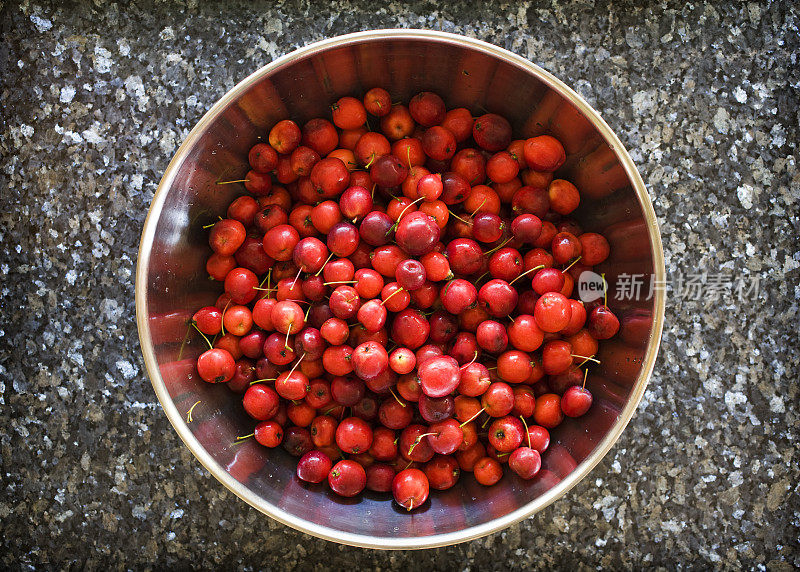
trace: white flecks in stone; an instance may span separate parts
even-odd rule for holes
[[[680,523],[673,519],[663,521],[662,525],[662,529],[673,533],[677,533],[681,531],[684,526],[681,525],[684,523]]]
[[[775,124],[772,128],[770,132],[772,139],[772,145],[777,148],[784,146],[786,143],[786,133],[783,126],[779,124]]]
[[[742,392],[734,391],[728,391],[725,393],[724,400],[726,405],[731,412],[735,412],[738,406],[745,404],[747,402],[747,398]]]
[[[80,353],[75,349],[69,349],[68,356],[71,361],[80,367],[84,367],[84,359],[81,353]]]
[[[137,190],[141,190],[143,185],[143,177],[141,174],[137,173],[131,176],[131,187]]]
[[[69,140],[74,144],[79,144],[84,142],[84,141],[80,134],[74,132],[66,129],[63,133],[65,140]],[[66,141],[69,143],[70,141]]]
[[[132,401],[127,405],[132,409],[158,409],[158,403],[143,403],[140,401]]]
[[[60,98],[59,98],[61,102],[67,104],[71,102],[76,94],[76,90],[74,86],[67,85],[61,88],[60,94]]]
[[[737,196],[740,202],[744,208],[749,209],[753,207],[753,202],[754,188],[747,184],[743,184],[737,188]]]
[[[94,68],[99,73],[107,73],[111,71],[113,61],[111,52],[102,46],[96,46],[94,52],[95,57]]]
[[[34,128],[31,126],[26,124],[22,124],[19,129],[21,134],[26,137],[29,138],[35,133]]]
[[[750,20],[754,25],[759,22],[761,18],[761,8],[758,3],[750,2],[747,7]]]
[[[182,509],[174,509],[170,514],[170,518],[175,519],[179,519],[183,517],[184,515],[184,510]]]
[[[625,33],[625,40],[629,47],[637,49],[643,47],[645,43],[645,41],[641,33],[637,27],[628,27]]]
[[[774,395],[770,400],[770,410],[773,412],[783,414],[781,413],[785,413],[785,405],[783,399],[778,395]]]
[[[141,520],[145,520],[147,518],[146,513],[146,508],[141,505],[135,505],[132,510],[132,515],[136,518]]]
[[[787,255],[784,260],[783,270],[782,270],[785,275],[792,271],[800,267],[800,263],[794,258]]]
[[[128,95],[136,99],[139,106],[140,110],[144,110],[144,105],[149,101],[149,97],[146,94],[142,79],[139,75],[130,76],[125,79],[125,87]]]
[[[23,378],[15,377],[12,381],[12,387],[15,392],[19,394],[27,392],[28,385]]]
[[[73,510],[68,509],[68,510],[55,516],[54,518],[60,523],[62,523],[67,519],[73,516],[74,514]]]
[[[74,285],[76,281],[77,277],[77,272],[74,268],[72,269],[71,269],[66,273],[65,278],[70,285]]]
[[[726,214],[715,214],[711,216],[712,223],[716,226],[721,228],[725,228],[728,224],[728,220],[729,214],[725,213]]]
[[[51,21],[47,19],[39,17],[38,15],[31,15],[30,18],[32,22],[40,32],[45,32],[51,29],[53,25]]]
[[[96,145],[103,142],[104,140],[97,131],[98,129],[102,129],[99,123],[95,122],[91,127],[83,131],[81,134],[86,141],[92,144]]]
[[[737,86],[734,90],[733,94],[737,102],[742,103],[746,103],[747,99],[747,94],[741,86]]]
[[[575,86],[575,90],[585,99],[592,105],[596,105],[596,100],[595,102],[593,88],[590,82],[583,79],[581,79],[576,82]]]
[[[593,508],[597,510],[602,510],[603,516],[606,521],[610,521],[615,515],[617,506],[620,500],[618,496],[609,495],[597,501],[593,504]]]
[[[175,148],[176,144],[175,131],[171,130],[165,130],[159,142],[159,146],[163,153],[170,156]]]
[[[124,308],[119,305],[117,301],[113,299],[106,298],[101,302],[100,307],[101,311],[110,322],[117,322],[123,312]]]
[[[643,115],[651,110],[655,104],[655,92],[642,90],[635,93],[632,98],[632,103],[634,111],[637,115]]]
[[[125,56],[129,56],[131,48],[127,41],[121,38],[117,40],[117,44],[119,51],[120,55]]]
[[[729,130],[729,126],[730,118],[729,114],[725,108],[719,107],[713,118],[713,123],[715,128],[718,132],[723,134],[727,134]]]
[[[119,360],[115,363],[117,368],[121,373],[125,379],[132,379],[138,372],[138,368],[137,368],[127,360]]]

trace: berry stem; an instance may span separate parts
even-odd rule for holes
[[[392,389],[390,386],[389,390],[397,402],[404,408],[406,407],[406,403],[405,405],[398,397]]]
[[[188,341],[192,330],[191,323],[194,320],[189,320],[186,333],[182,341],[181,345],[179,349],[178,357],[178,361],[182,360],[183,353],[186,345]]]
[[[388,301],[391,297],[400,292],[404,290],[404,289],[405,288],[401,287],[391,294],[385,299],[381,302],[381,305],[384,305],[386,301]]]
[[[230,303],[229,299],[222,311],[223,319],[221,323],[221,335],[225,337],[224,324],[224,316],[227,310]]]
[[[288,344],[288,339],[293,326],[293,321],[291,321],[287,330],[286,336],[285,340],[284,347],[291,350],[291,348]]]
[[[315,276],[319,276],[322,272],[324,268],[334,255],[333,253],[330,253],[329,257],[327,258],[325,262],[319,270],[315,274]]]
[[[462,370],[470,365],[475,362],[478,356],[478,352],[477,349],[474,353],[474,355],[471,361],[466,364],[465,364],[459,368]]]
[[[582,388],[585,389],[585,387],[588,375],[588,368],[585,370],[583,383]]]
[[[447,209],[450,214],[451,215],[455,218],[465,224],[469,224],[469,222],[463,219],[454,213],[452,210],[448,209]]]
[[[298,279],[299,279],[301,272],[302,274],[302,269],[299,269],[297,274],[295,278],[292,283],[292,288],[294,288]]]
[[[582,256],[578,256],[575,260],[570,263],[567,267],[562,270],[562,273],[566,272],[568,270],[577,263],[581,260]]]
[[[192,321],[192,325],[200,334],[207,343],[209,345],[209,349],[213,349],[213,345],[203,332],[199,330],[199,329],[194,321]]]
[[[542,265],[538,265],[538,266],[532,268],[527,271],[524,272],[512,280],[509,284],[510,285],[512,284],[525,275],[537,270],[543,269],[546,266]]]
[[[571,357],[582,359],[585,360],[577,367],[580,367],[586,363],[588,361],[592,361],[600,365],[601,361],[594,358],[594,355],[588,357],[586,356],[571,354]]]
[[[485,255],[491,254],[503,247],[506,244],[512,240],[512,237],[509,237],[499,245],[492,249],[484,253],[487,254]]]
[[[201,403],[200,399],[191,406],[187,413],[187,420],[186,418],[187,423],[189,423],[193,422],[193,417],[192,415],[193,411],[197,405]]]
[[[436,433],[424,433],[426,434],[419,435],[414,442],[410,447],[408,453],[406,454],[410,456],[416,446],[420,444],[422,438],[428,436],[432,435],[436,435]]]
[[[267,274],[263,280],[262,280],[257,289],[261,289],[266,281],[268,287],[264,290],[267,292],[272,291],[271,286],[271,278],[272,266],[268,270]],[[261,299],[269,297],[266,292]]]
[[[239,180],[219,181],[215,183],[218,185],[225,185],[235,183],[244,183],[249,182],[249,179],[241,179]]]
[[[459,427],[462,427],[469,423],[475,419],[483,412],[484,412],[485,408],[483,408],[480,410],[466,421],[460,424]]]
[[[423,197],[421,197],[417,199],[408,204],[401,212],[394,224],[391,228],[392,230],[396,229],[400,221],[402,220],[403,216],[408,209],[415,204],[423,200]]]
[[[485,197],[484,199],[480,205],[476,208],[470,216],[470,218],[474,217],[474,216],[483,206],[486,202],[487,199]]]
[[[529,430],[526,422],[523,416],[521,415],[520,414],[520,419],[522,422],[525,429],[529,448],[532,448]]]
[[[290,371],[287,377],[290,377],[294,372],[299,365],[300,363],[306,355],[306,353],[304,353],[297,361]]]

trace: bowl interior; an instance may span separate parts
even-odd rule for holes
[[[628,156],[608,129],[578,97],[549,75],[519,57],[484,43],[444,34],[386,31],[353,35],[306,48],[264,67],[223,98],[195,128],[172,162],[155,197],[143,236],[137,278],[137,307],[142,346],[151,379],[170,420],[197,457],[224,484],[249,503],[284,523],[323,537],[347,543],[378,547],[417,547],[451,543],[481,535],[516,521],[551,502],[586,474],[606,452],[632,415],[650,372],[660,336],[664,300],[658,290],[649,298],[650,276],[663,277],[660,241],[648,198]],[[204,265],[210,251],[204,226],[223,213],[231,200],[245,192],[239,184],[217,185],[218,181],[241,179],[248,170],[247,152],[280,119],[304,120],[329,114],[329,105],[342,95],[361,95],[373,85],[387,88],[395,101],[405,101],[421,89],[441,93],[449,107],[464,106],[477,115],[490,111],[502,114],[513,123],[516,139],[549,132],[563,141],[569,158],[557,175],[575,182],[582,194],[582,205],[575,215],[585,230],[602,231],[610,240],[613,255],[602,266],[612,294],[625,275],[642,275],[641,296],[623,300],[611,295],[608,303],[622,318],[622,332],[605,345],[587,383],[597,403],[585,417],[567,421],[554,430],[539,478],[526,482],[509,473],[497,486],[485,489],[466,473],[455,488],[433,494],[429,503],[411,516],[381,495],[366,493],[355,499],[340,499],[321,485],[304,485],[294,477],[295,460],[280,450],[267,450],[249,440],[236,444],[236,436],[251,434],[254,424],[243,411],[240,398],[225,387],[206,384],[197,375],[193,365],[205,342],[186,328],[195,309],[214,302],[221,286],[208,280]],[[191,423],[186,423],[186,414],[194,404]]]

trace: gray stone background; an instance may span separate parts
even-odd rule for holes
[[[621,3],[570,1],[562,3],[313,2],[95,2],[57,4],[0,2],[0,305],[0,412],[0,564],[3,568],[192,567],[256,568],[509,569],[675,566],[786,569],[800,565],[800,497],[798,493],[798,267],[798,86],[798,10],[789,3]],[[463,545],[415,553],[368,551],[329,544],[278,525],[226,492],[187,452],[163,415],[143,369],[134,318],[134,272],[139,234],[157,183],[179,143],[213,102],[256,68],[299,46],[340,33],[384,27],[423,27],[461,33],[493,42],[531,59],[572,85],[600,111],[631,152],[649,188],[661,226],[670,276],[699,273],[759,282],[759,294],[740,301],[735,291],[693,299],[678,290],[670,293],[661,355],[637,416],[605,460],[566,497],[507,531]]]

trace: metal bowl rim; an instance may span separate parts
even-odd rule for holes
[[[157,396],[169,420],[185,444],[205,468],[231,492],[261,512],[286,525],[319,538],[354,546],[379,549],[418,549],[445,546],[475,539],[506,528],[543,509],[562,496],[587,475],[607,453],[619,437],[636,411],[652,372],[660,343],[665,311],[665,293],[658,289],[654,294],[654,317],[651,337],[640,373],[625,407],[611,429],[588,457],[557,485],[539,497],[506,515],[459,531],[428,536],[400,538],[371,536],[345,532],[308,521],[267,502],[231,476],[195,438],[168,393],[156,360],[147,317],[147,270],[156,228],[167,194],[180,167],[204,131],[229,105],[261,79],[296,61],[331,48],[384,39],[426,40],[446,44],[453,44],[498,58],[532,74],[573,104],[595,127],[617,156],[634,188],[648,225],[656,284],[663,284],[665,276],[663,248],[657,219],[644,183],[629,154],[609,126],[585,100],[560,80],[537,65],[518,55],[487,42],[455,34],[429,30],[405,29],[383,29],[348,34],[319,41],[298,49],[267,64],[240,82],[215,103],[190,132],[169,164],[154,195],[142,232],[137,265],[135,291],[137,322],[141,348],[146,368]]]

